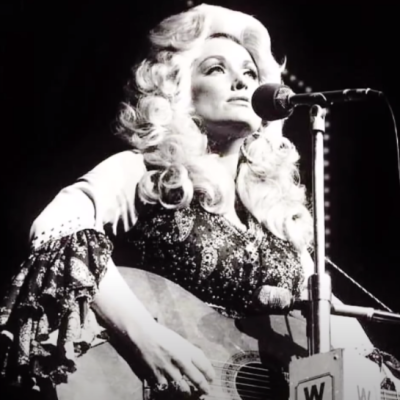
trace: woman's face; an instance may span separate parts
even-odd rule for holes
[[[192,91],[192,99],[196,114],[203,118],[209,135],[237,138],[244,137],[258,129],[261,124],[261,120],[254,112],[251,105],[251,99],[255,89],[259,86],[258,71],[248,51],[242,46],[227,38],[214,38],[206,41],[199,56],[193,64],[191,85]]]

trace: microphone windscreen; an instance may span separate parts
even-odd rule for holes
[[[257,304],[260,308],[274,312],[280,312],[290,310],[293,304],[293,297],[290,291],[285,288],[263,285],[258,290],[255,295]]]
[[[256,114],[264,121],[272,121],[286,118],[292,114],[293,108],[288,107],[287,100],[288,96],[293,93],[289,87],[278,84],[265,84],[258,87],[253,94],[252,99],[252,107]]]

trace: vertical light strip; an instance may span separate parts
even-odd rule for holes
[[[331,245],[330,239],[331,231],[331,197],[330,199],[331,191],[330,158],[330,129],[331,125],[330,118],[330,110],[326,108],[326,118],[324,140],[324,148],[325,192],[325,245],[326,254],[328,257]],[[297,93],[302,92],[308,93],[312,92],[312,88],[310,86],[306,85],[304,81],[300,80],[294,75],[290,74],[288,70],[284,70],[283,74],[292,90]]]

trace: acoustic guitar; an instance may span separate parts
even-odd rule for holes
[[[306,321],[299,311],[295,311],[287,315],[268,315],[240,320],[235,320],[224,316],[175,283],[152,273],[125,267],[119,267],[120,272],[138,297],[159,322],[178,333],[203,350],[215,368],[216,376],[212,384],[210,394],[201,398],[209,400],[289,400],[288,367],[292,357],[304,357],[308,355],[307,346]],[[59,385],[57,390],[58,400],[144,400],[157,398],[153,391],[135,374],[127,363],[110,343],[106,342],[91,349],[77,361],[77,371],[69,377],[68,383]],[[400,395],[395,392],[382,391],[382,400],[400,400]],[[168,398],[177,399],[176,395]]]

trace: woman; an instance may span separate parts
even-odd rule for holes
[[[252,109],[250,102],[253,92],[261,83],[280,83],[282,68],[272,56],[268,32],[259,21],[247,15],[215,6],[201,5],[186,12],[168,18],[150,33],[150,55],[136,68],[134,83],[121,113],[119,134],[131,144],[132,150],[115,155],[102,163],[74,184],[62,190],[34,222],[31,232],[32,252],[19,271],[1,308],[2,338],[8,339],[3,372],[8,379],[42,387],[48,382],[55,384],[66,380],[67,374],[73,372],[75,356],[86,350],[103,334],[92,309],[137,352],[137,360],[147,368],[148,377],[162,389],[172,381],[179,391],[190,392],[185,376],[205,393],[213,376],[212,367],[202,352],[174,333],[157,324],[122,279],[111,258],[112,252],[111,236],[126,234],[132,266],[154,271],[177,282],[205,301],[221,306],[232,317],[258,312],[253,296],[264,284],[286,288],[296,297],[300,297],[313,264],[308,252],[311,245],[312,223],[304,188],[298,183],[297,153],[294,147],[282,134],[282,121],[262,122]],[[354,338],[352,345],[360,345],[372,350],[373,346],[356,322],[349,321]],[[345,342],[335,339],[336,347]]]

